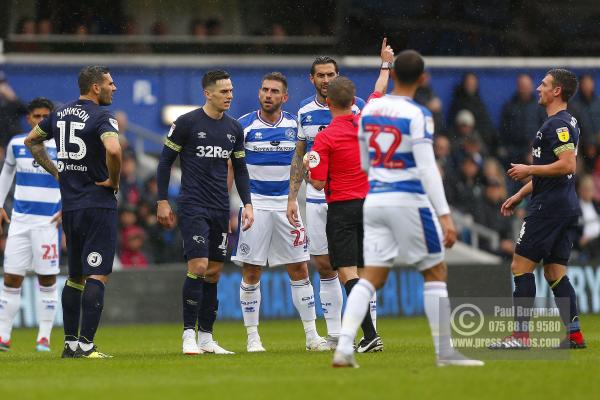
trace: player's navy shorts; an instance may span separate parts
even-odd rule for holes
[[[573,245],[573,243],[577,236],[578,222],[579,216],[559,217],[551,217],[529,216],[526,217],[521,229],[515,250],[516,253],[537,263],[543,260],[544,265],[553,263],[563,265],[567,265]]]
[[[364,237],[363,220],[363,199],[333,202],[328,204],[326,231],[329,252],[330,262],[332,266],[336,270],[341,267],[355,266],[360,267],[364,267],[363,250],[363,241]]]
[[[182,203],[178,208],[179,224],[183,238],[184,256],[187,261],[196,258],[207,258],[212,261],[224,262],[226,257],[229,222],[229,212],[210,208],[191,207]]]
[[[116,209],[89,208],[62,212],[62,223],[66,238],[68,259],[69,277],[75,277],[93,275],[109,275],[112,271],[117,241],[117,213]]]

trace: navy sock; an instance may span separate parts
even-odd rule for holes
[[[515,333],[521,332],[525,333],[529,331],[527,324],[531,318],[527,315],[523,316],[521,312],[517,309],[526,310],[528,315],[534,304],[536,294],[535,277],[533,273],[526,273],[514,276],[515,289],[513,293],[513,302],[516,326]]]
[[[212,283],[204,281],[202,300],[198,318],[198,329],[203,332],[212,333],[213,331],[213,327],[217,317],[218,307],[217,283]]]
[[[79,284],[69,280],[67,280],[63,289],[61,299],[63,314],[63,323],[64,327],[65,341],[77,341],[79,334],[79,327],[81,311],[82,296],[84,288],[84,285]]]
[[[198,314],[200,305],[202,298],[203,284],[204,280],[200,277],[188,272],[187,276],[184,282],[182,293],[184,330],[189,329],[196,329],[196,323],[198,319]]]
[[[567,275],[566,275],[556,281],[548,281],[555,297],[565,300],[568,300],[568,304],[559,301],[559,312],[562,320],[566,327],[567,327],[568,333],[572,333],[580,331],[577,302],[577,298],[573,287]]]
[[[99,280],[87,278],[82,298],[82,312],[81,327],[79,341],[83,343],[93,343],[95,334],[99,324],[103,308],[105,288],[105,285]]]
[[[373,324],[370,312],[367,312],[361,324],[361,328],[365,339],[370,340],[374,339],[378,335]],[[356,279],[351,279],[347,281],[344,285],[346,292],[347,296],[349,295],[353,287],[358,283],[359,279],[355,278]]]

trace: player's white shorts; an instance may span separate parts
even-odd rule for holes
[[[309,242],[309,251],[311,255],[324,255],[328,254],[328,244],[326,235],[327,213],[328,207],[327,203],[312,203],[308,201],[306,203],[306,220],[307,218],[306,226]]]
[[[443,234],[436,215],[431,207],[418,208],[414,207],[365,207],[363,211],[364,225],[364,260],[365,266],[382,266],[391,267],[396,256],[400,265],[409,265],[416,266],[419,271],[433,267],[444,260],[444,248],[442,242]]]
[[[254,222],[250,229],[243,231],[239,229],[236,248],[231,258],[234,261],[243,262],[256,265],[264,266],[268,264],[271,267],[284,264],[303,262],[309,260],[307,241],[307,236],[300,216],[299,216],[301,227],[293,227],[286,218],[286,211],[279,211],[255,209],[254,214]]]
[[[16,275],[24,276],[28,270],[33,270],[36,274],[43,275],[57,275],[59,272],[60,237],[58,228],[53,224],[52,225],[31,227],[28,225],[16,222],[12,222],[9,227],[8,235],[5,249],[4,262],[4,272]]]

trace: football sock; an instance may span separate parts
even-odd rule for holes
[[[342,291],[337,273],[336,276],[329,279],[320,279],[320,297],[321,305],[326,323],[328,335],[332,337],[336,337],[340,335],[341,326],[343,299]]]
[[[51,332],[57,309],[58,299],[56,285],[50,286],[39,286],[39,291],[37,299],[37,314],[39,326],[37,341],[38,341],[42,338],[50,339]]]
[[[198,318],[200,304],[202,300],[203,284],[203,278],[189,272],[188,271],[182,290],[183,314],[183,330],[192,329],[195,331]]]
[[[76,349],[79,333],[79,329],[81,313],[82,300],[82,296],[84,289],[84,285],[76,283],[70,280],[67,280],[61,295],[61,299],[63,314],[63,319],[65,342],[69,344],[72,350]]]
[[[217,317],[218,307],[218,298],[217,283],[211,283],[204,280],[203,287],[202,299],[199,311],[198,320],[198,331],[209,333],[213,333],[213,327]]]
[[[240,287],[240,303],[245,327],[257,327],[259,324],[259,316],[261,297],[260,282],[253,284],[247,284],[242,280]]]
[[[447,287],[446,283],[441,281],[430,281],[424,283],[424,308],[430,327],[434,344],[436,356],[443,356],[452,352],[451,336],[450,331],[450,306],[448,300],[439,300],[448,298]]]
[[[578,312],[577,299],[574,289],[567,275],[564,275],[563,277],[553,282],[549,281],[548,282],[556,298],[568,299],[568,304],[562,304],[558,307],[561,318],[566,327],[569,334],[580,331]]]
[[[0,295],[0,337],[4,343],[10,340],[12,329],[14,319],[20,308],[21,302],[21,288],[11,288],[3,285],[3,289]]]
[[[358,328],[363,321],[368,311],[370,300],[375,292],[375,289],[371,283],[364,279],[360,279],[353,288],[347,300],[346,307],[342,321],[342,326],[339,341],[336,349],[347,354],[354,352],[353,344]]]
[[[363,331],[364,338],[368,340],[374,339],[377,335],[377,334],[372,321],[370,312],[366,312],[364,319],[361,324],[361,327]],[[355,285],[359,282],[359,278],[355,278],[347,281],[344,286],[346,290],[347,295],[351,295],[350,294]],[[370,305],[371,299],[369,302],[369,311],[370,309]]]
[[[515,289],[513,293],[513,306],[516,308],[520,307],[523,309],[531,309],[534,305],[536,293],[535,277],[533,273],[526,273],[514,275],[514,279]],[[530,319],[528,312],[524,313],[517,310],[514,311],[516,325],[514,334],[519,335],[527,336],[529,331],[528,327],[528,323]]]
[[[294,305],[298,312],[303,323],[307,341],[317,336],[315,323],[316,315],[314,297],[314,290],[310,280],[308,278],[296,281],[290,281],[292,300]]]
[[[92,346],[84,346],[87,344],[93,344],[95,334],[99,324],[103,308],[104,301],[105,285],[99,280],[88,278],[86,282],[82,297],[81,306],[82,311],[81,322],[81,328],[79,338],[79,343],[83,350],[89,350]]]
[[[375,331],[377,330],[377,326],[376,322],[377,318],[377,293],[375,293],[371,299],[370,304],[370,309],[369,309],[372,322]]]

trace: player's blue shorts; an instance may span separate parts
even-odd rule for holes
[[[578,222],[579,216],[559,217],[551,217],[527,216],[522,226],[515,250],[516,254],[520,255],[537,263],[543,260],[544,265],[553,263],[563,265],[567,265],[573,245],[573,243],[577,236]]]
[[[70,211],[64,211],[62,217],[67,246],[69,277],[75,277],[93,275],[109,275],[112,271],[117,241],[117,211],[113,209],[90,208]]]
[[[210,208],[195,207],[183,204],[180,204],[178,214],[179,219],[178,223],[182,232],[185,259],[190,260],[196,258],[207,258],[212,261],[224,262],[226,257],[229,225],[229,212]]]

